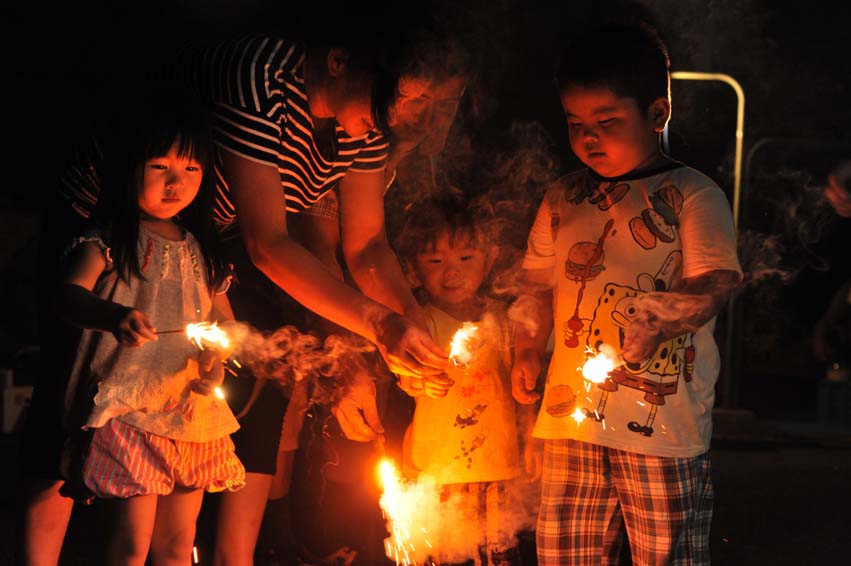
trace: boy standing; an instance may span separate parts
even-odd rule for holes
[[[539,396],[533,391],[551,328],[555,343],[534,435],[544,440],[542,495],[536,537],[540,565],[617,564],[625,525],[634,564],[709,564],[709,537],[713,500],[708,451],[711,434],[711,413],[720,357],[713,335],[715,317],[741,277],[730,207],[722,190],[708,177],[662,154],[659,138],[671,114],[668,51],[655,31],[646,26],[602,28],[582,35],[563,51],[555,77],[567,121],[571,148],[587,168],[566,176],[547,191],[531,231],[523,265],[525,282],[537,286],[539,329],[534,336],[518,330],[512,379],[513,394],[520,403],[532,403]],[[587,360],[603,355],[614,358],[614,368],[596,378],[581,371]]]

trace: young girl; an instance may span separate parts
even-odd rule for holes
[[[240,428],[226,402],[211,394],[223,379],[222,355],[211,348],[201,350],[189,341],[182,329],[189,323],[233,319],[226,295],[227,270],[220,257],[210,213],[215,191],[209,175],[212,149],[206,120],[198,105],[176,93],[164,92],[147,97],[144,108],[134,107],[129,125],[120,128],[117,140],[104,145],[103,190],[89,228],[69,246],[67,275],[59,297],[59,312],[84,330],[67,396],[71,428],[94,430],[81,473],[86,488],[99,497],[112,499],[115,515],[106,551],[109,564],[144,564],[150,547],[153,564],[186,564],[190,558],[203,491],[235,490],[243,486],[245,473],[229,435]]]

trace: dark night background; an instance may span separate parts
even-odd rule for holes
[[[826,425],[830,430],[851,431],[851,394],[844,385],[845,406],[829,414],[818,400],[826,367],[812,358],[811,329],[840,284],[851,276],[851,220],[836,217],[820,195],[828,172],[851,154],[851,49],[847,21],[832,2],[775,2],[768,0],[646,0],[639,4],[621,1],[525,2],[518,0],[463,0],[442,3],[482,63],[455,129],[470,132],[474,152],[478,146],[501,162],[550,163],[552,173],[575,166],[566,138],[566,129],[550,79],[556,45],[590,20],[618,10],[639,10],[651,18],[669,44],[673,70],[725,73],[740,83],[745,95],[744,150],[739,227],[743,261],[754,280],[741,291],[733,311],[728,370],[719,383],[718,406],[747,412],[761,421]],[[78,135],[88,125],[88,111],[116,80],[125,81],[136,73],[134,62],[154,66],[168,61],[145,59],[149,43],[161,46],[192,36],[251,29],[269,31],[322,25],[322,16],[336,4],[321,3],[293,10],[289,3],[264,0],[177,0],[127,3],[79,2],[48,8],[37,5],[6,7],[8,34],[5,43],[6,136],[5,203],[0,212],[0,311],[0,367],[16,368],[16,380],[27,380],[37,359],[33,276],[39,224],[39,205]],[[673,115],[669,130],[670,154],[713,177],[732,199],[736,99],[731,87],[717,82],[674,81],[672,85]],[[719,325],[719,338],[724,344],[727,312]],[[847,486],[838,506],[845,508],[851,500]],[[784,277],[764,275],[772,268]],[[529,167],[527,184],[536,177]],[[770,456],[762,465],[770,471]]]

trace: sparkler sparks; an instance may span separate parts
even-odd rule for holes
[[[611,371],[621,364],[612,349],[604,344],[597,355],[593,355],[589,350],[589,356],[582,367],[582,375],[588,381],[595,383],[603,383]]]
[[[206,343],[207,347],[215,346],[227,351],[231,348],[231,342],[230,338],[226,332],[218,326],[216,322],[199,322],[201,323],[187,324],[185,330],[186,336],[203,351]],[[224,400],[225,396],[223,391],[219,385],[214,388],[214,394],[220,399]],[[233,360],[234,364],[240,367],[237,361]]]
[[[388,558],[395,560],[396,564],[404,566],[431,565],[435,564],[429,558],[432,546],[428,529],[423,526],[422,513],[428,514],[429,503],[438,501],[435,486],[424,482],[412,485],[405,482],[390,459],[382,458],[379,462],[377,470],[383,490],[380,502],[391,536],[385,540],[385,552]]]
[[[472,360],[473,356],[472,348],[473,342],[477,336],[478,326],[470,322],[465,322],[461,328],[454,334],[450,347],[450,359],[456,366],[464,368],[468,366]]]
[[[210,345],[218,346],[226,350],[230,348],[231,342],[229,337],[226,332],[219,327],[216,322],[199,322],[201,323],[188,324],[185,329],[186,336],[203,350],[205,344]]]

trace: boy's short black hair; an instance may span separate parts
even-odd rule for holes
[[[667,47],[657,31],[649,24],[643,22],[630,24],[608,24],[589,29],[571,40],[564,48],[558,58],[555,76],[556,85],[560,93],[570,86],[603,87],[611,89],[617,96],[633,98],[638,102],[640,108],[647,109],[654,100],[663,97],[670,100],[670,59]]]

